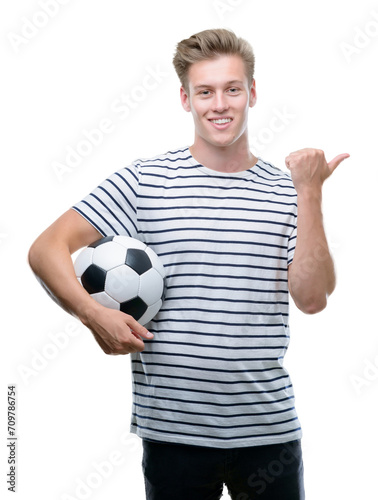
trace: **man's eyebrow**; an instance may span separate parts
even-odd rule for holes
[[[211,88],[214,86],[210,84],[202,84],[194,86],[194,90],[198,90],[206,88]],[[225,82],[225,86],[238,84],[239,85],[243,85],[243,82],[239,80],[232,80]]]
[[[245,84],[244,83],[244,82],[239,80],[233,80],[229,81],[225,84],[230,85],[236,84],[241,85]]]

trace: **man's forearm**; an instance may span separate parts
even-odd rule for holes
[[[330,253],[324,229],[321,202],[321,190],[305,190],[298,193],[297,243],[293,261],[289,269],[289,282],[290,292],[296,304],[302,311],[310,314],[318,312],[326,306],[328,297],[333,291],[335,287],[335,273],[333,261]]]
[[[46,238],[42,237],[34,243],[29,252],[29,263],[35,275],[42,285],[53,299],[65,310],[79,319],[84,320],[90,308],[96,307],[96,303],[83,288],[78,281],[75,275],[71,256],[68,248],[61,244],[53,244]]]
[[[340,154],[327,164],[324,152],[316,149],[306,148],[289,154],[284,163],[290,171],[294,186],[297,192],[298,215],[297,224],[297,242],[293,261],[289,268],[289,290],[297,306],[303,311],[310,314],[318,312],[326,306],[328,297],[335,288],[335,272],[332,258],[330,254],[324,230],[321,204],[323,183],[334,171],[342,161],[350,156],[346,153]]]

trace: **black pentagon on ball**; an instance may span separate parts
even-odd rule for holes
[[[82,284],[86,291],[90,294],[98,293],[104,291],[105,282],[106,276],[106,271],[94,264],[91,264],[85,271],[81,276],[81,280]]]
[[[114,238],[114,234],[113,236],[109,236],[102,238],[99,239],[87,246],[90,248],[96,248],[101,245],[109,241],[112,241]]]
[[[138,297],[135,298],[130,300],[122,303],[120,305],[120,310],[126,314],[131,315],[134,319],[138,321],[143,315],[146,311],[148,307],[143,300]]]
[[[152,265],[149,257],[145,251],[143,250],[131,248],[127,250],[126,260],[125,263],[133,270],[140,275],[152,268]]]

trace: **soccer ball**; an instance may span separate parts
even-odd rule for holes
[[[165,274],[164,268],[159,258],[154,251],[145,244],[138,240],[130,237],[117,235],[105,237],[96,241],[81,251],[74,263],[74,267],[77,278],[88,293],[98,302],[106,307],[119,310],[130,315],[143,325],[149,322],[157,313],[162,306]]]

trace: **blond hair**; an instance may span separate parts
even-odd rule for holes
[[[255,59],[252,47],[245,39],[237,37],[231,30],[223,29],[209,29],[193,35],[189,38],[183,40],[177,44],[176,52],[173,59],[173,64],[182,86],[188,93],[188,73],[191,65],[197,62],[205,60],[213,59],[222,55],[239,55],[244,62],[249,85],[251,85],[253,80],[255,63]]]

